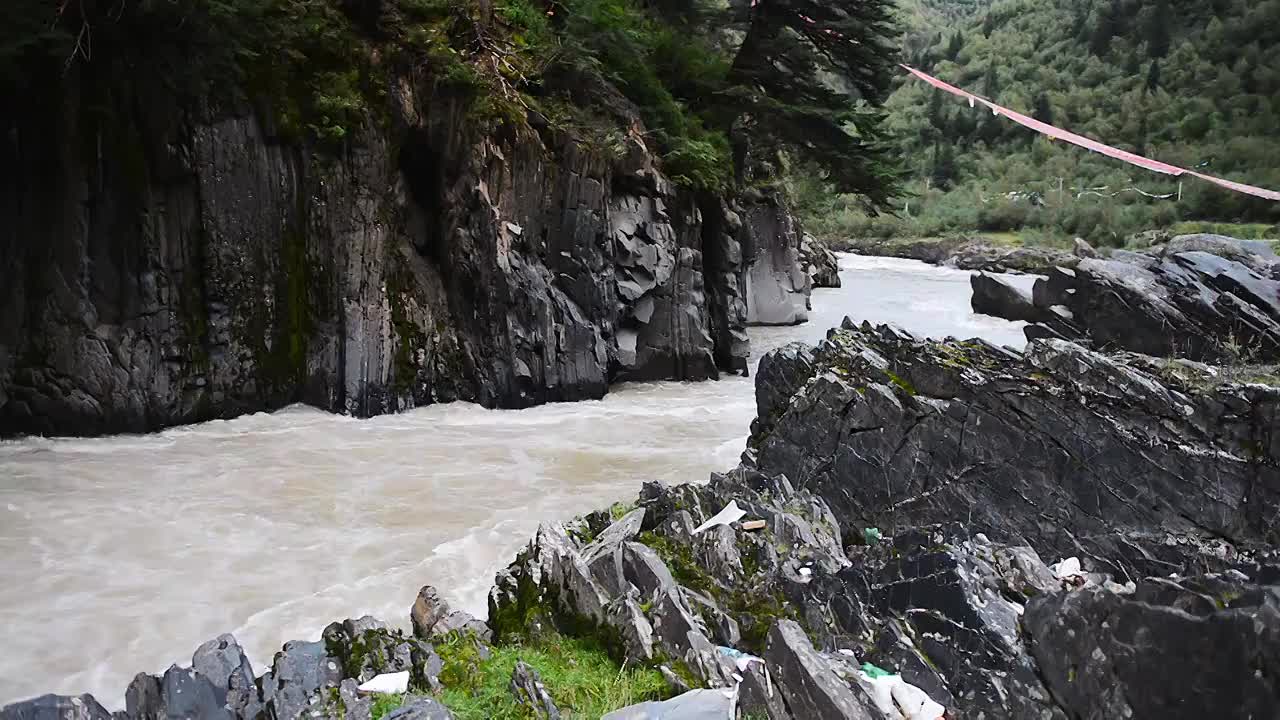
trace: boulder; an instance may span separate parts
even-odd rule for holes
[[[260,707],[260,700],[252,667],[243,650],[233,636],[224,634],[201,645],[193,654],[192,665],[194,672],[206,678],[225,695],[228,708],[236,715],[242,717],[255,717]]]
[[[985,273],[976,273],[970,276],[972,292],[971,306],[974,312],[1017,321],[1038,322],[1044,318],[1047,313],[1033,303],[1031,294],[1001,279]]]

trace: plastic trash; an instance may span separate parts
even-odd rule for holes
[[[868,676],[872,678],[877,678],[886,677],[893,674],[888,671],[883,669],[869,662],[864,662],[861,667],[861,671]]]
[[[1050,569],[1058,580],[1064,580],[1087,577],[1087,573],[1082,571],[1080,560],[1073,556],[1050,566]]]
[[[366,693],[393,694],[403,694],[407,692],[410,674],[408,670],[403,672],[380,674],[358,686],[358,691]]]
[[[763,659],[743,652],[731,647],[721,646],[717,646],[720,653],[733,660],[739,672],[745,672],[751,662],[757,662],[764,663]]]
[[[918,687],[906,682],[898,675],[888,673],[866,662],[864,669],[868,666],[884,674],[874,676],[864,671],[860,677],[861,682],[868,688],[868,693],[879,710],[888,718],[903,718],[907,720],[938,720],[944,716],[946,709]]]
[[[737,706],[737,689],[695,689],[665,701],[650,701],[613,711],[603,716],[601,720],[730,720],[735,717]]]
[[[882,539],[881,531],[877,528],[874,527],[864,528],[864,541],[866,545],[872,545],[877,543]]]
[[[767,525],[766,520],[753,520],[742,523],[741,528],[745,531],[752,531],[764,529]]]
[[[738,507],[735,501],[731,501],[721,511],[694,530],[694,534],[698,534],[712,527],[719,525],[730,525],[740,520],[747,513]]]

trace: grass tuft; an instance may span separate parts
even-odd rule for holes
[[[538,671],[549,693],[565,718],[594,720],[613,710],[640,702],[668,698],[670,691],[660,672],[652,669],[620,667],[600,645],[590,640],[564,637],[556,635],[531,644],[494,647],[490,659],[467,664],[472,670],[466,681],[447,687],[441,699],[459,720],[517,720],[531,717],[528,711],[516,703],[510,689],[510,681],[516,663],[521,659]]]

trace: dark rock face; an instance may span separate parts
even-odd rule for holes
[[[1280,664],[1280,588],[1251,586],[1238,580],[1203,578],[1179,580],[1152,578],[1139,583],[1134,594],[1121,594],[1097,588],[1040,597],[1028,604],[1024,624],[1029,631],[1031,648],[1053,697],[1074,717],[1103,718],[1231,717],[1260,718],[1273,716],[1280,701],[1280,682],[1270,670]]]
[[[893,330],[865,328],[834,331],[812,361],[798,353],[780,354],[775,360],[795,369],[770,369],[770,376],[800,383],[781,412],[776,399],[787,394],[776,380],[748,444],[757,449],[756,466],[765,473],[785,473],[826,499],[839,518],[880,529],[950,521],[1060,557],[1088,553],[1126,577],[1222,569],[1243,562],[1251,550],[1276,541],[1280,527],[1268,508],[1280,501],[1275,434],[1280,389],[1251,385],[1204,389],[1170,384],[1116,359],[1059,340],[1032,343],[1025,358],[977,341],[958,343],[922,342]]]
[[[1046,280],[1038,281],[1034,294],[1035,306],[1053,314],[1040,320],[1046,329],[1029,329],[1029,335],[1088,339],[1095,347],[1221,363],[1280,362],[1280,282],[1273,273],[1280,263],[1221,240],[1211,242],[1193,237],[1175,238],[1162,253],[1115,253],[1111,260],[1083,259],[1074,270],[1055,269]],[[1229,257],[1209,253],[1184,247],[1211,247]]]
[[[0,433],[89,434],[145,430],[301,403],[364,417],[458,398],[505,408],[600,397],[618,379],[704,379],[748,366],[744,322],[798,322],[808,290],[798,259],[799,232],[785,208],[770,200],[703,200],[673,186],[658,170],[639,133],[630,138],[627,157],[614,162],[553,131],[502,130],[480,136],[457,103],[406,81],[390,88],[386,121],[355,129],[337,152],[285,137],[246,105],[221,103],[217,114],[178,103],[145,73],[119,79],[120,95],[105,114],[81,105],[96,80],[85,64],[49,81],[47,94],[0,119],[0,217],[0,262],[7,280],[0,288]],[[81,153],[84,138],[95,138],[96,156]]]
[[[744,293],[747,311],[746,322],[751,325],[793,325],[807,321],[808,299],[811,288],[810,277],[801,263],[802,234],[794,218],[779,198],[771,195],[743,200],[742,225],[739,235],[745,266]]]

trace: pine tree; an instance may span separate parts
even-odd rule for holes
[[[947,60],[955,61],[958,57],[963,48],[964,44],[963,36],[958,29],[951,37],[947,49],[946,54]]]
[[[1090,48],[1092,53],[1099,57],[1105,57],[1110,51],[1111,43],[1117,32],[1118,20],[1115,5],[1099,8],[1097,21],[1090,39]]]
[[[1034,103],[1033,118],[1042,122],[1049,124],[1053,124],[1054,120],[1054,115],[1050,101],[1046,93],[1041,92],[1036,97]]]
[[[764,153],[784,148],[820,167],[837,192],[858,194],[872,205],[884,208],[895,191],[899,173],[890,149],[881,143],[883,111],[879,107],[889,92],[897,58],[894,0],[759,0],[746,9],[746,30],[729,72],[729,87],[720,95],[729,105],[726,126],[746,129],[754,149]],[[833,90],[827,77],[840,78],[850,92]],[[865,104],[856,105],[851,95]]]
[[[999,86],[998,73],[995,63],[989,65],[984,76],[982,95],[991,100],[996,101],[999,93]]]
[[[954,151],[951,143],[944,141],[935,143],[930,175],[933,185],[940,190],[950,190],[956,178],[956,170],[954,158]]]
[[[1148,92],[1153,92],[1160,86],[1160,68],[1158,60],[1153,60],[1150,65],[1147,76],[1145,87]]]
[[[1147,45],[1147,52],[1149,57],[1158,59],[1168,54],[1171,45],[1170,22],[1171,11],[1168,0],[1158,0],[1149,16],[1148,16],[1144,34]]]

